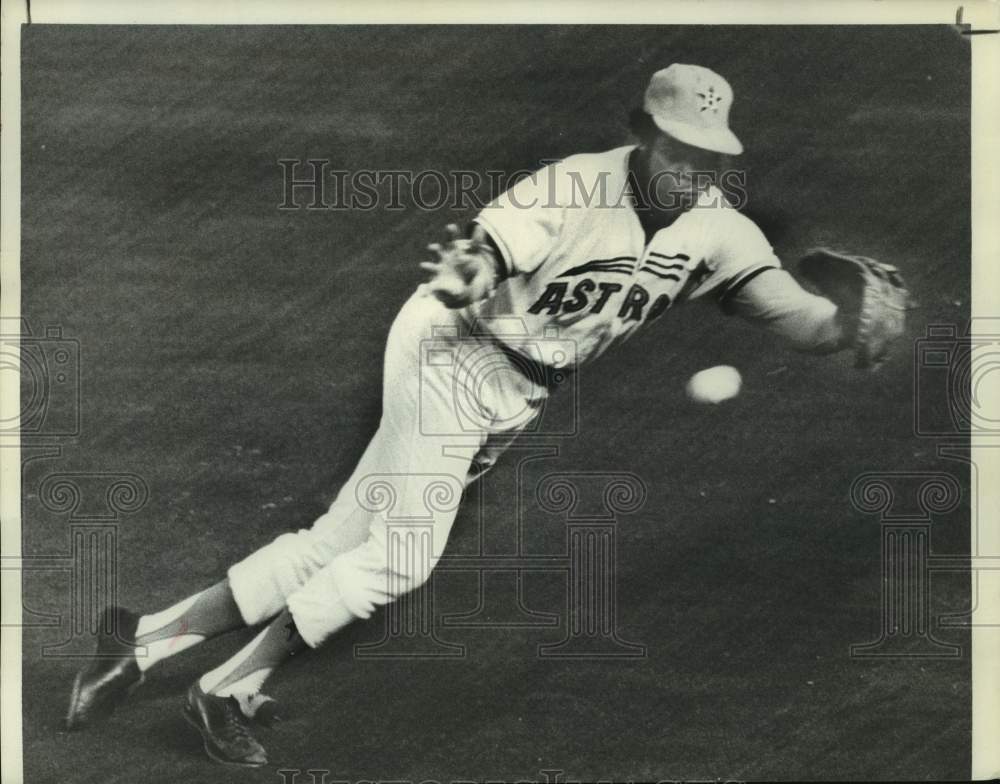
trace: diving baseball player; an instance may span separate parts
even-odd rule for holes
[[[687,300],[706,299],[779,335],[797,349],[823,354],[854,346],[860,366],[878,365],[889,341],[901,333],[906,292],[894,268],[860,257],[818,250],[803,261],[803,271],[827,297],[806,292],[781,265],[759,228],[698,174],[721,170],[723,157],[743,150],[727,121],[734,94],[725,79],[704,67],[675,64],[652,75],[642,107],[631,118],[638,145],[570,157],[523,179],[481,211],[466,233],[451,225],[445,243],[430,246],[433,258],[421,265],[432,274],[401,307],[388,336],[384,360],[383,412],[378,430],[328,511],[307,528],[283,535],[230,568],[225,580],[160,612],[139,615],[121,607],[109,607],[97,655],[76,675],[67,718],[67,727],[78,728],[111,714],[156,663],[202,641],[244,626],[267,624],[244,649],[194,682],[187,692],[183,715],[201,734],[207,754],[222,764],[263,766],[268,756],[253,732],[256,719],[274,718],[275,702],[261,694],[266,678],[292,654],[319,646],[343,627],[425,583],[444,548],[465,486],[493,464],[506,445],[536,417],[559,376],[599,356]],[[393,520],[423,518],[432,527],[431,539],[399,535]]]

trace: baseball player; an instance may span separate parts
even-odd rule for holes
[[[264,624],[258,635],[238,653],[191,684],[183,714],[201,734],[207,754],[220,763],[261,766],[268,759],[253,726],[276,718],[275,702],[261,694],[266,679],[284,660],[307,648],[315,648],[345,626],[425,583],[443,550],[465,486],[491,466],[517,433],[531,424],[560,377],[624,341],[681,302],[702,298],[771,330],[797,349],[824,354],[853,345],[860,365],[874,366],[884,357],[887,343],[901,333],[905,290],[894,269],[868,259],[821,250],[808,256],[801,268],[826,296],[806,292],[782,266],[759,228],[698,174],[721,170],[724,157],[742,153],[742,145],[727,124],[734,93],[725,79],[704,67],[675,64],[652,75],[641,110],[633,112],[630,123],[639,143],[595,154],[574,155],[518,182],[483,210],[464,233],[450,225],[445,242],[429,246],[433,258],[421,264],[432,276],[404,303],[388,335],[384,361],[383,413],[378,430],[329,509],[309,528],[285,534],[230,568],[225,580],[158,613],[139,615],[121,607],[108,607],[97,654],[76,676],[66,722],[74,729],[108,716],[158,661],[230,630]],[[420,520],[431,537],[407,536],[399,520]]]

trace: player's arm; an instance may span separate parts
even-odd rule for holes
[[[464,237],[456,224],[449,224],[446,228],[446,243],[431,243],[427,248],[436,258],[420,263],[422,268],[432,273],[432,277],[427,284],[429,291],[449,308],[461,308],[490,296],[493,292],[498,282],[506,276],[506,269],[495,243],[483,227],[475,223],[470,226],[469,237]]]
[[[779,269],[768,269],[742,279],[732,289],[731,309],[749,319],[760,322],[801,349],[818,353],[826,353],[849,347],[853,348],[856,368],[876,370],[888,356],[892,343],[905,334],[906,310],[911,307],[909,294],[899,270],[894,266],[870,258],[817,247],[800,260],[799,272],[820,291],[820,297],[802,290],[790,276]]]
[[[718,243],[709,255],[709,275],[701,285],[702,289],[712,292],[725,312],[736,314],[776,334],[797,350],[820,354],[831,353],[845,347],[848,341],[837,306],[831,299],[808,292],[784,269],[759,227],[748,217],[734,210],[723,209],[711,216],[716,220]]]
[[[436,258],[420,266],[434,274],[428,285],[430,291],[449,307],[462,307],[490,296],[497,284],[508,277],[532,274],[547,260],[563,232],[566,214],[565,204],[575,191],[569,190],[558,164],[550,164],[529,176],[522,178],[483,209],[471,225],[467,236],[463,239],[457,227],[449,226],[447,243],[428,246]]]
[[[728,292],[722,304],[725,310],[763,327],[782,338],[797,350],[820,354],[832,353],[846,347],[849,342],[846,332],[838,317],[838,308],[832,301],[804,290],[788,272],[780,268],[768,267],[747,278],[733,291]]]

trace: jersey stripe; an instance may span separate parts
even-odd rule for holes
[[[621,256],[609,259],[599,260],[592,260],[572,268],[560,274],[559,277],[573,276],[583,274],[590,272],[611,272],[629,274],[633,271],[634,263],[637,259],[631,256]]]
[[[650,256],[670,260],[676,259],[680,259],[684,261],[689,261],[690,257],[687,255],[682,253],[674,255],[668,255],[659,253],[657,252],[651,251],[647,254]]]
[[[665,264],[648,259],[647,259],[644,266],[649,265],[657,269],[664,270],[664,271],[674,269],[681,270],[685,269],[687,265],[683,263]]]
[[[643,266],[640,270],[640,272],[645,272],[666,280],[673,280],[679,282],[681,281],[681,277],[675,273],[665,273],[652,268]]]

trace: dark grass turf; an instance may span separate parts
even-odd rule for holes
[[[378,420],[382,346],[393,315],[420,277],[416,262],[441,225],[472,211],[281,211],[280,158],[330,157],[333,168],[514,170],[567,154],[618,145],[650,71],[674,61],[702,63],[728,76],[737,94],[732,123],[746,145],[752,212],[787,261],[815,242],[833,242],[901,264],[922,307],[913,313],[911,340],[932,323],[965,323],[969,296],[968,50],[949,28],[862,29],[752,28],[60,28],[26,28],[23,49],[23,309],[34,328],[56,323],[81,344],[82,432],[58,456],[25,464],[24,550],[35,555],[67,551],[67,519],[39,506],[38,484],[55,471],[130,472],[145,479],[151,499],[118,530],[122,600],[139,609],[156,609],[216,580],[230,563],[280,532],[311,523],[347,475]],[[650,488],[646,506],[619,525],[619,618],[622,637],[648,646],[647,658],[626,663],[539,660],[536,646],[561,639],[561,630],[446,630],[442,636],[469,647],[460,661],[357,661],[352,645],[380,638],[382,616],[289,666],[272,683],[292,717],[265,737],[275,763],[292,768],[329,768],[333,779],[538,778],[542,769],[560,769],[570,778],[966,778],[969,771],[969,661],[851,660],[848,645],[878,637],[879,523],[848,504],[850,481],[865,470],[948,471],[967,485],[967,469],[935,457],[934,443],[914,437],[911,344],[877,377],[855,373],[847,360],[798,357],[706,306],[674,310],[652,330],[580,373],[580,435],[531,470],[628,471]],[[60,721],[76,661],[42,657],[39,649],[67,636],[61,630],[27,630],[24,647],[24,744],[27,781],[278,781],[275,770],[233,773],[210,766],[179,712],[182,688],[240,642],[219,639],[170,661],[110,724],[80,735],[61,732]],[[513,452],[470,497],[481,510],[484,542],[497,549],[509,541],[515,465],[530,449]],[[696,369],[725,362],[744,372],[744,394],[718,410],[694,407],[683,400],[682,383]],[[66,575],[42,572],[23,580],[29,608],[68,615]],[[550,553],[562,543],[562,526],[529,502],[524,521],[528,545]],[[968,552],[968,505],[934,523],[935,551]],[[435,593],[445,611],[473,610],[476,586],[464,575],[441,574]],[[934,612],[959,611],[970,603],[965,577],[934,577]],[[558,611],[563,588],[549,576],[534,576],[525,585],[532,609]],[[475,551],[480,528],[471,502],[456,524],[451,552]],[[944,640],[967,645],[963,632],[937,631]]]

